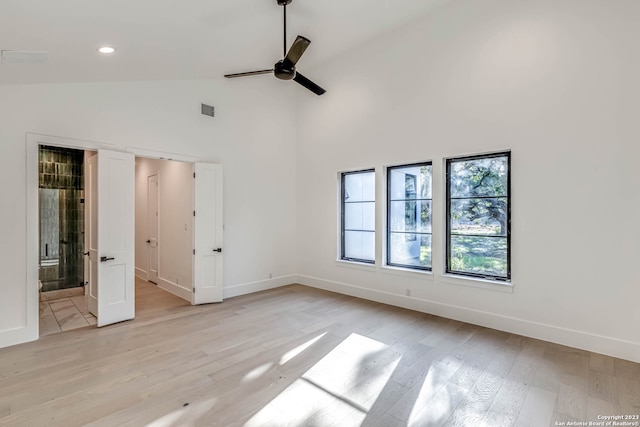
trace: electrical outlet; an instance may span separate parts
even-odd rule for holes
[[[405,295],[409,297],[411,296],[411,290],[407,288],[405,291]]]
[[[269,273],[269,279],[272,279],[272,275],[273,277],[272,273]]]

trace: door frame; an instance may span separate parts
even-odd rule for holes
[[[15,336],[8,337],[11,341],[22,342],[37,340],[40,336],[39,327],[39,289],[38,285],[39,277],[38,269],[39,257],[39,203],[38,198],[39,176],[39,145],[47,145],[82,150],[90,150],[95,151],[102,149],[131,153],[136,157],[143,157],[162,160],[177,160],[193,163],[200,161],[199,157],[181,154],[162,152],[134,147],[123,147],[108,143],[70,138],[47,135],[28,132],[26,136],[26,186],[25,190],[26,202],[26,286],[25,297],[27,310],[24,327],[20,327],[15,330]]]
[[[150,213],[149,209],[150,205],[150,189],[149,185],[151,177],[155,177],[156,187],[156,197],[155,201],[156,203],[154,207],[156,210],[156,228],[155,232],[156,238],[156,249],[158,249],[159,231],[159,223],[160,219],[159,214],[159,208],[160,202],[159,198],[160,192],[160,175],[159,171],[156,171],[150,175],[147,175],[147,195],[146,199],[147,205],[147,226],[150,222],[149,219]],[[147,259],[148,264],[147,273],[147,281],[154,283],[158,286],[159,276],[159,250],[156,250],[156,257],[155,261],[156,265],[156,277],[152,278],[152,248],[151,243],[147,243]],[[148,239],[151,240],[151,233],[149,228],[147,235]]]

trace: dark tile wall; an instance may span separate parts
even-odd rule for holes
[[[43,283],[43,291],[68,288],[81,286],[84,279],[84,190],[83,167],[84,151],[42,146],[40,150],[39,175],[39,188],[58,190],[58,227],[59,231],[58,240],[58,262],[45,255],[42,242],[43,238],[51,239],[52,230],[42,230],[43,227],[51,228],[52,218],[43,219],[42,215],[50,215],[50,210],[41,213],[41,258],[40,279]]]
[[[67,149],[63,148],[42,146],[39,152],[39,188],[64,189],[71,189],[82,190],[84,185],[83,174],[83,168],[84,152],[80,150]]]

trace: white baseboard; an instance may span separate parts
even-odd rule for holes
[[[296,282],[303,285],[326,290],[435,315],[481,326],[568,346],[632,361],[640,363],[640,343],[633,342],[607,337],[570,329],[477,310],[379,291],[303,275],[298,275]]]
[[[138,267],[135,267],[135,276],[140,278],[144,280],[148,280],[148,272],[145,270]]]
[[[192,289],[188,289],[181,286],[175,283],[159,277],[158,280],[158,287],[171,293],[187,301],[192,302]]]
[[[225,299],[233,297],[252,293],[275,288],[292,284],[297,283],[298,275],[288,275],[284,276],[280,276],[275,278],[243,284],[223,288],[223,296]]]
[[[39,337],[39,332],[36,328],[25,326],[12,329],[8,330],[0,331],[0,348],[2,348],[33,341],[37,340]]]

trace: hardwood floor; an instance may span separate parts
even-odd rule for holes
[[[557,422],[598,421],[598,415],[640,415],[640,364],[617,359],[424,314],[296,285],[230,299],[221,304],[194,307],[150,285],[137,287],[137,319],[103,328],[84,328],[43,337],[38,341],[0,350],[0,425],[19,426],[366,426],[554,426]]]

